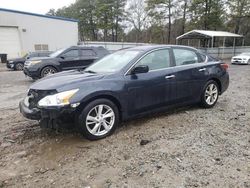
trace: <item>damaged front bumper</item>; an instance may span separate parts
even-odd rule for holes
[[[32,120],[40,120],[42,119],[41,115],[41,111],[37,108],[30,109],[30,108],[25,105],[24,100],[23,100],[19,103],[19,107],[20,111],[24,117],[25,117]]]
[[[74,120],[74,113],[76,110],[77,109],[69,106],[58,107],[38,108],[34,108],[30,109],[25,103],[23,99],[19,104],[20,111],[24,117],[25,117],[32,120],[38,120],[44,124],[45,121],[47,125],[42,125],[45,127],[55,127],[55,125],[54,124],[59,121],[62,122],[67,122],[67,120]]]

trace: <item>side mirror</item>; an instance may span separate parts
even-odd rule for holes
[[[146,65],[140,65],[136,67],[131,71],[132,74],[145,73],[149,72],[149,67]]]
[[[65,58],[63,55],[59,57],[62,59],[66,59]]]

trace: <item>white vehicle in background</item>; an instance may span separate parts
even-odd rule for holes
[[[233,64],[250,64],[250,52],[244,52],[246,53],[242,53],[239,55],[232,57],[231,62]]]

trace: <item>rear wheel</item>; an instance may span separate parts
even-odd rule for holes
[[[97,99],[97,100],[90,102],[83,110],[80,115],[78,119],[78,126],[81,132],[87,139],[92,140],[96,140],[104,138],[112,134],[115,130],[118,124],[119,120],[119,112],[117,107],[112,101],[105,99]]]
[[[214,106],[216,103],[218,99],[219,95],[219,89],[218,85],[214,80],[210,80],[210,82],[209,80],[204,88],[201,98],[201,102],[202,106],[206,108],[210,108]]]
[[[22,70],[23,70],[24,65],[21,63],[17,63],[15,66],[15,70],[21,71]]]
[[[41,72],[41,76],[40,74],[41,78],[42,78],[55,73],[58,71],[53,67],[51,66],[46,66],[48,67],[44,67]]]

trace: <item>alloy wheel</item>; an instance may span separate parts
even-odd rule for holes
[[[90,133],[95,136],[102,136],[108,133],[112,128],[115,122],[115,114],[113,110],[110,106],[102,104],[99,104],[91,109],[88,114],[86,118],[86,127],[89,132]]]
[[[55,74],[57,72],[55,70],[49,67],[48,67],[44,69],[43,72],[43,77],[45,77],[52,74]]]
[[[205,91],[205,100],[208,105],[212,105],[217,101],[218,95],[218,89],[216,85],[212,83],[208,85]]]
[[[19,62],[16,66],[16,70],[20,71],[23,70],[23,65],[20,63]]]

